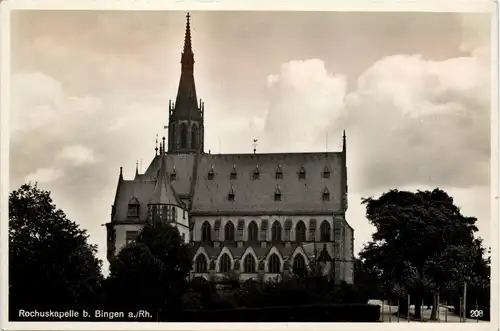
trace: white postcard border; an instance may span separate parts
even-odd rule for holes
[[[0,279],[0,299],[2,330],[194,330],[331,330],[333,326],[346,330],[396,330],[403,327],[408,329],[429,330],[499,330],[499,283],[498,264],[500,260],[498,242],[499,236],[499,162],[498,154],[499,148],[498,79],[499,75],[498,60],[498,37],[499,33],[498,18],[498,8],[495,2],[483,0],[311,0],[203,0],[196,1],[178,0],[43,0],[39,1],[19,0],[7,0],[0,3],[0,15],[1,19],[0,38],[1,53],[0,61],[0,233],[1,270]],[[10,90],[10,10],[43,10],[174,10],[193,11],[208,10],[299,11],[380,11],[393,12],[397,11],[432,12],[492,12],[492,23],[491,89],[492,102],[491,131],[491,186],[492,212],[490,232],[492,236],[491,243],[491,323],[321,323],[155,323],[133,322],[7,322],[8,282],[8,210],[9,178],[9,128]]]

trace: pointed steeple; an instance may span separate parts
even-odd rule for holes
[[[181,59],[181,63],[183,66],[183,68],[191,69],[192,70],[193,69],[194,59],[194,55],[192,49],[191,37],[190,20],[190,15],[191,14],[187,13],[186,18],[186,28],[185,33],[184,46],[182,55]]]
[[[198,101],[194,77],[194,56],[192,43],[190,15],[188,13],[186,17],[186,23],[184,43],[181,58],[181,74],[176,98],[174,102],[169,102],[169,125],[168,123],[169,138],[168,153],[203,153],[204,137],[204,106],[202,100]]]
[[[186,17],[186,27],[183,51],[181,57],[181,74],[178,91],[173,113],[174,117],[181,119],[198,119],[201,117],[198,105],[197,97],[194,78],[194,54],[192,48],[190,18],[189,12]]]
[[[165,153],[160,153],[160,160],[161,164],[160,169],[160,173],[156,181],[155,189],[149,202],[149,204],[154,205],[166,205],[164,204],[173,205],[179,205],[178,199],[177,199],[172,187],[171,186],[167,177],[167,157]]]

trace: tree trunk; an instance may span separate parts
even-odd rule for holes
[[[401,316],[407,316],[408,314],[408,303],[407,298],[401,298],[399,301],[398,311]]]
[[[415,320],[420,320],[421,318],[421,310],[422,302],[422,298],[419,294],[419,296],[415,296],[415,312],[414,316]]]
[[[439,303],[437,301],[437,296],[435,293],[433,296],[433,302],[431,314],[430,320],[437,320],[437,310],[439,307]]]

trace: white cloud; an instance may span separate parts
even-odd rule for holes
[[[324,132],[328,124],[328,119],[335,115],[340,110],[346,90],[346,77],[333,75],[327,72],[323,61],[316,59],[302,61],[293,61],[283,64],[279,73],[270,75],[267,80],[269,100],[271,104],[265,120],[264,131],[262,135],[262,148],[266,151],[281,151],[286,150],[292,152],[300,151],[323,150],[325,145],[317,146],[318,134],[324,136]]]
[[[280,73],[268,76],[267,83],[269,88],[270,104],[263,132],[266,149],[300,151],[308,149],[318,151],[324,148],[326,134],[332,146],[337,146],[343,129],[347,130],[348,163],[350,194],[350,209],[347,216],[350,223],[356,230],[356,252],[369,240],[374,228],[367,224],[364,207],[360,203],[363,196],[378,196],[391,188],[430,189],[440,187],[454,197],[467,215],[479,217],[480,234],[488,243],[490,214],[489,206],[490,132],[489,61],[479,52],[470,52],[471,55],[440,61],[428,60],[419,55],[395,55],[382,58],[368,68],[360,75],[354,88],[347,93],[344,78],[327,72],[322,60],[294,61],[282,66]]]
[[[40,168],[36,170],[36,171],[25,176],[25,181],[28,182],[32,182],[47,183],[55,181],[59,179],[64,176],[64,172],[62,170],[53,168]]]
[[[61,160],[70,162],[73,166],[78,166],[95,163],[97,160],[92,149],[89,148],[82,145],[73,145],[71,146],[67,146],[60,150],[56,156],[56,158]]]

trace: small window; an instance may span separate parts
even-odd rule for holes
[[[131,218],[135,218],[139,217],[139,204],[138,200],[134,197],[129,201],[127,213],[127,217]]]
[[[213,166],[212,167],[208,174],[208,180],[213,180],[215,175],[214,169]]]
[[[126,231],[126,243],[127,245],[135,241],[136,238],[138,234],[138,231]]]
[[[253,177],[252,175],[253,180],[257,180],[260,179],[260,173],[258,165],[254,170],[253,173]]]
[[[235,200],[235,196],[233,188],[231,186],[231,188],[228,194],[228,199],[229,201],[233,201]]]
[[[275,193],[274,194],[274,200],[277,201],[281,201],[281,191],[279,187],[279,185],[276,189]]]
[[[322,177],[326,179],[330,178],[330,171],[328,167],[326,165],[323,171],[322,176]]]
[[[323,201],[329,201],[330,199],[330,194],[327,188],[326,187],[322,194],[322,197]]]
[[[139,216],[139,205],[135,204],[129,204],[128,207],[128,212],[127,216],[130,218],[135,218]]]
[[[299,179],[302,180],[306,179],[306,172],[304,168],[305,167],[301,167],[300,171],[299,172]]]
[[[283,173],[281,165],[278,165],[277,170],[276,168],[275,178],[278,179],[283,179]]]
[[[237,173],[235,167],[235,165],[233,165],[233,168],[230,174],[230,180],[236,180],[237,178]]]

